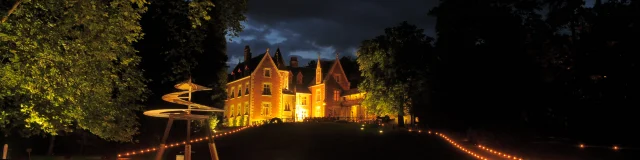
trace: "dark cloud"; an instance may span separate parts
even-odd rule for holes
[[[272,52],[279,46],[285,57],[292,55],[301,57],[301,64],[305,64],[308,60],[316,59],[319,52],[323,59],[334,59],[334,52],[338,52],[342,55],[348,55],[355,56],[355,51],[361,41],[383,34],[384,28],[393,26],[403,21],[407,21],[424,29],[426,34],[432,37],[435,33],[434,28],[435,18],[427,16],[429,10],[438,4],[438,0],[330,0],[318,1],[284,0],[249,0],[248,20],[244,23],[245,29],[239,37],[231,38],[234,40],[228,43],[228,51],[231,66],[237,63],[237,58],[243,58],[243,49],[245,45],[250,45],[254,54],[265,52],[266,48],[271,48]]]

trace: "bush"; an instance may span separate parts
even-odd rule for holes
[[[283,121],[279,118],[272,118],[269,123],[272,124],[279,123],[283,123]]]

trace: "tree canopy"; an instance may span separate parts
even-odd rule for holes
[[[638,75],[638,48],[631,44],[640,44],[638,38],[638,19],[627,15],[638,15],[639,1],[617,0],[603,2],[598,0],[593,7],[586,6],[584,0],[557,0],[535,1],[518,0],[484,1],[442,0],[440,5],[431,11],[431,15],[437,17],[436,29],[438,34],[436,45],[437,52],[442,61],[438,62],[436,74],[438,80],[435,84],[440,113],[447,114],[438,122],[449,122],[448,126],[459,126],[475,128],[510,128],[507,132],[513,132],[515,128],[534,127],[543,134],[560,135],[583,133],[597,123],[607,123],[606,128],[625,128],[626,122],[635,121],[625,108],[638,104],[638,93],[631,90],[637,89]],[[610,129],[602,129],[603,133]]]
[[[150,85],[154,93],[163,94],[169,91],[161,88],[172,89],[161,82],[167,82],[169,85],[192,78],[195,83],[199,83],[213,88],[211,97],[215,107],[222,107],[225,99],[226,71],[226,63],[227,59],[226,50],[226,36],[236,36],[243,29],[239,22],[247,19],[244,15],[247,10],[247,0],[184,1],[162,0],[150,0],[149,10],[143,17],[141,23],[145,33],[145,38],[135,45],[143,59],[142,65],[145,70],[145,77],[153,80]],[[197,22],[192,20],[194,16],[201,16]],[[194,11],[194,5],[200,5],[199,9]]]
[[[412,98],[424,90],[427,79],[428,65],[431,59],[431,44],[432,38],[425,36],[423,30],[406,22],[402,22],[398,26],[385,29],[385,34],[377,37],[373,39],[364,41],[359,48],[357,54],[357,61],[362,77],[362,81],[357,88],[367,94],[362,104],[369,107],[369,109],[377,115],[398,114],[398,121],[401,126],[403,123],[402,117],[412,106]]]
[[[57,1],[48,0],[1,1],[0,8],[6,20],[0,24],[0,95],[0,128],[5,135],[18,130],[24,135],[43,134],[53,135],[80,129],[86,130],[104,139],[116,141],[130,141],[137,132],[138,122],[134,113],[143,107],[138,103],[144,99],[146,88],[142,74],[138,68],[140,58],[131,44],[142,38],[142,31],[138,21],[146,10],[144,0]],[[9,8],[15,5],[16,9],[9,13]]]

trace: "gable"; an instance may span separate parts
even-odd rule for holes
[[[349,82],[339,60],[336,60],[334,64],[331,67],[326,74],[324,79],[326,80],[327,79],[334,76],[334,74],[340,74],[341,78],[342,81],[343,79],[346,83],[350,83]]]
[[[282,76],[280,72],[279,73],[278,68],[277,66],[271,57],[267,49],[267,52],[265,52],[263,57],[261,61],[260,61],[256,67],[257,68],[267,68],[267,65],[268,64],[272,65],[270,66],[272,67],[268,67],[272,69],[272,74],[274,74],[275,73],[278,77],[279,78]],[[259,72],[255,70],[254,71],[252,74],[252,75],[256,73],[261,73],[263,72]]]

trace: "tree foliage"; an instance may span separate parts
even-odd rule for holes
[[[144,0],[102,0],[94,1],[22,0],[17,8],[0,27],[0,91],[0,128],[6,135],[17,129],[26,136],[37,134],[49,134],[54,135],[79,129],[84,129],[104,139],[116,141],[130,141],[132,136],[137,133],[138,124],[134,113],[143,107],[138,103],[144,99],[146,87],[141,73],[137,67],[140,60],[131,44],[142,38],[142,31],[138,21],[146,10]],[[1,13],[8,15],[5,10],[16,1],[2,1],[0,5]]]
[[[456,123],[460,126],[482,127],[486,128],[500,126],[505,128],[534,127],[554,135],[586,132],[593,124],[609,122],[605,127],[620,128],[627,124],[618,122],[633,122],[633,116],[625,109],[639,104],[637,91],[638,63],[640,59],[636,53],[640,50],[635,44],[639,44],[639,19],[627,15],[639,15],[640,2],[632,0],[615,0],[604,2],[597,0],[593,7],[585,6],[584,0],[552,0],[538,1],[516,0],[483,1],[444,0],[430,13],[437,18],[436,28],[438,35],[437,52],[442,61],[437,64],[437,87],[440,109],[448,115],[447,121]],[[481,107],[461,107],[463,106],[483,106]]]
[[[141,52],[143,59],[143,68],[145,68],[145,77],[156,80],[150,84],[154,88],[162,88],[162,82],[167,82],[171,84],[192,78],[196,82],[213,88],[212,94],[213,106],[219,107],[223,106],[225,97],[226,73],[226,36],[234,36],[242,30],[240,22],[247,18],[243,15],[247,12],[246,0],[219,0],[211,1],[207,0],[189,1],[159,0],[151,0],[148,13],[144,15],[141,23],[145,33],[145,38],[135,45]],[[166,92],[160,89],[153,92],[161,93]]]
[[[362,43],[358,51],[357,63],[362,74],[362,82],[358,85],[359,90],[367,93],[362,103],[370,108],[372,112],[378,115],[392,114],[397,113],[399,116],[399,123],[402,124],[402,117],[412,106],[412,98],[423,91],[424,85],[427,81],[428,64],[430,64],[431,46],[431,38],[424,35],[424,31],[413,25],[404,22],[395,27],[385,29],[385,34],[377,37],[371,40],[367,40]]]

